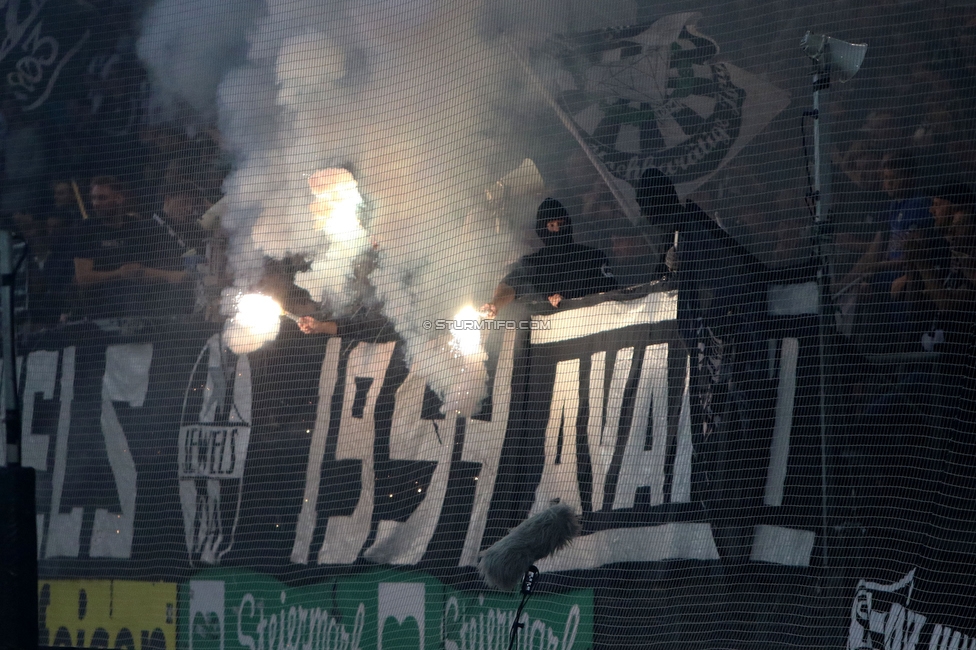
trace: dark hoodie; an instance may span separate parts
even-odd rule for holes
[[[722,331],[750,326],[764,307],[765,292],[759,281],[762,264],[692,201],[682,206],[671,180],[656,168],[648,168],[636,186],[637,201],[642,213],[651,224],[659,226],[667,232],[679,231],[676,255],[678,271],[675,283],[678,290],[679,329],[686,340],[694,339],[699,322]]]
[[[616,289],[617,284],[605,255],[595,248],[573,243],[571,221],[565,208],[555,199],[549,198],[541,204],[537,213],[536,232],[544,244],[543,248],[521,259],[519,266],[504,281],[514,288],[517,298],[529,294],[541,294],[548,297],[557,293],[568,299]],[[557,234],[549,232],[546,226],[548,222],[559,218],[564,221]]]

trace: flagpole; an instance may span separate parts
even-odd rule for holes
[[[503,33],[501,36],[505,43],[544,99],[557,115],[562,123],[576,140],[608,188],[623,212],[631,223],[638,229],[645,242],[653,249],[656,245],[648,236],[644,229],[646,225],[641,219],[639,209],[635,211],[634,206],[628,203],[614,181],[614,178],[587,144],[572,119],[549,92],[545,85],[514,45],[508,35]]]

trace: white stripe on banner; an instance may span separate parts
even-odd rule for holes
[[[592,355],[590,382],[589,417],[587,427],[587,436],[590,455],[593,491],[592,496],[592,507],[594,511],[603,510],[604,488],[615,451],[625,388],[630,374],[633,356],[633,346],[618,351],[615,362],[604,413],[603,385],[605,380],[606,352],[604,351]]]
[[[770,506],[782,506],[785,480],[787,469],[796,384],[798,349],[798,340],[794,338],[784,338],[780,362],[778,391],[775,412],[775,420],[770,455],[770,460],[765,491],[764,504]]]
[[[767,292],[767,309],[770,316],[777,316],[815,315],[819,312],[819,288],[817,283],[812,281],[807,283],[778,285],[769,285]]]
[[[816,534],[812,531],[765,525],[757,525],[754,532],[754,537],[750,560],[756,562],[766,562],[789,566],[809,566]]]
[[[578,511],[581,507],[577,473],[577,425],[579,410],[580,359],[570,359],[557,363],[549,416],[545,434],[544,468],[537,488],[534,504],[529,514],[534,515],[548,508],[551,501],[556,498]]]
[[[690,356],[686,356],[685,378],[678,424],[677,439],[677,446],[674,464],[674,474],[671,497],[671,502],[691,502],[691,469],[693,450],[690,414]]]
[[[642,299],[629,301],[608,301],[588,307],[532,317],[531,344],[538,345],[571,340],[609,331],[608,324],[614,324],[613,330],[631,326],[662,322],[677,319],[677,291],[651,293]]]
[[[291,555],[291,561],[300,564],[307,564],[311,544],[317,522],[317,503],[320,485],[321,469],[326,447],[332,404],[332,399],[338,377],[337,370],[342,340],[337,338],[329,338],[319,377],[317,411],[314,428],[311,436],[306,475],[315,479],[306,481],[303,503],[296,526],[295,539]]]
[[[492,413],[490,422],[472,419],[467,420],[462,455],[463,461],[480,463],[481,467],[477,480],[472,510],[459,565],[464,566],[477,566],[481,542],[485,531],[491,498],[494,493],[502,450],[510,412],[514,355],[515,330],[506,330],[492,391]]]
[[[668,343],[646,346],[634,403],[633,415],[614,498],[613,509],[633,508],[638,487],[650,486],[650,505],[655,506],[664,502],[663,491],[667,436],[667,365]],[[652,420],[650,450],[646,451],[648,420]]]
[[[350,564],[356,560],[370,532],[375,499],[375,412],[376,404],[394,348],[394,343],[371,344],[359,342],[348,355],[343,402],[340,418],[335,460],[357,460],[361,461],[359,499],[352,514],[348,516],[334,516],[329,518],[326,528],[325,538],[317,556],[319,564]],[[357,394],[356,381],[359,377],[373,380],[368,388],[361,418],[351,416],[353,404]],[[453,438],[454,419],[448,418],[444,425],[452,427],[450,434]]]
[[[61,513],[61,504],[68,461],[68,443],[71,415],[71,406],[74,396],[75,356],[76,348],[72,346],[64,349],[62,359],[61,400],[55,448],[55,456],[52,480],[52,490],[48,536],[44,554],[46,558],[62,556],[77,557],[80,551],[80,538],[84,508],[74,507],[68,512]]]
[[[706,522],[677,522],[649,527],[607,529],[577,538],[569,548],[537,563],[541,572],[595,568],[616,562],[653,562],[674,559],[719,560],[710,524]]]

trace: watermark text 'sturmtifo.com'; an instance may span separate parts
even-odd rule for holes
[[[463,319],[459,320],[443,319],[425,320],[422,327],[426,330],[448,330],[452,331],[489,330],[551,330],[551,323],[547,320],[509,320],[487,319]]]

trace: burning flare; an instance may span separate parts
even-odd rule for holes
[[[464,356],[473,356],[482,354],[480,322],[482,317],[474,307],[469,305],[465,307],[455,315],[450,329],[453,339],[453,349]]]
[[[233,317],[235,321],[255,334],[260,335],[276,332],[280,326],[279,318],[284,313],[281,305],[268,295],[254,293],[242,295],[237,302],[237,314]]]
[[[297,321],[297,317],[285,311],[279,303],[269,296],[258,293],[240,295],[236,301],[236,314],[225,323],[224,338],[229,348],[236,354],[247,354],[255,351],[276,338],[280,329],[280,317],[284,316]]]
[[[348,242],[366,235],[358,217],[358,211],[363,199],[358,191],[358,183],[350,172],[343,168],[329,168],[316,171],[308,180],[310,188],[315,197],[309,208],[316,220],[316,227],[326,232],[335,241]]]

